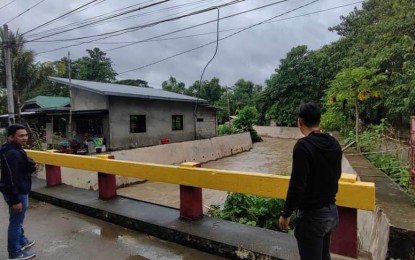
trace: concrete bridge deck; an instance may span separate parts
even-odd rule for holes
[[[123,259],[127,260],[152,259],[187,259],[210,260],[233,258],[235,254],[239,256],[270,257],[266,259],[299,259],[294,237],[280,232],[271,231],[207,217],[195,222],[189,223],[178,220],[178,210],[169,207],[159,206],[136,200],[120,197],[107,202],[97,199],[97,192],[72,187],[65,185],[46,189],[44,180],[35,179],[31,196],[44,201],[31,199],[25,226],[25,231],[31,238],[36,240],[36,245],[32,248],[37,255],[37,259],[62,259],[69,260],[100,259],[104,260]],[[4,201],[0,198],[0,259],[7,259],[7,207]],[[168,240],[173,240],[221,255],[217,256],[200,251],[174,243],[159,239],[149,234],[153,234]],[[339,256],[333,256],[334,260],[349,259]],[[121,227],[121,225],[144,232],[143,233]],[[239,250],[241,246],[252,250]],[[62,206],[57,207],[43,201]],[[120,224],[115,225],[106,221]]]
[[[71,260],[87,260],[91,259],[110,260],[120,259],[131,260],[160,259],[170,259],[174,260],[185,259],[219,260],[223,258],[156,238],[145,234],[128,229],[94,218],[43,202],[31,199],[25,226],[25,231],[31,238],[36,240],[36,244],[32,249],[38,256],[34,259],[50,260],[54,259]],[[7,259],[7,244],[8,208],[0,194],[0,260]]]

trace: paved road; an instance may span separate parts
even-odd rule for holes
[[[137,232],[61,208],[42,202],[31,200],[25,225],[25,233],[32,239],[36,239],[36,244],[32,249],[37,255],[36,259],[53,260],[51,259],[70,260],[87,260],[91,259],[108,260],[112,260],[123,259],[128,260],[151,259],[189,259],[212,260],[224,259],[218,257],[162,240]],[[1,195],[0,196],[0,260],[7,259],[7,241],[8,209]]]

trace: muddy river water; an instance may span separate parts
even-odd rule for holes
[[[264,142],[255,143],[250,151],[241,153],[236,155],[209,162],[202,165],[203,168],[208,168],[240,171],[261,173],[287,175],[291,170],[292,150],[296,140],[292,139],[268,138],[263,138]],[[119,189],[116,192],[120,195],[171,207],[179,208],[180,203],[179,196],[179,185],[149,181]],[[203,189],[203,194],[204,212],[206,212],[211,204],[222,204],[226,198],[227,192],[207,189]]]

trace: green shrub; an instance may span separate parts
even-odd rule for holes
[[[243,130],[237,129],[231,125],[227,124],[223,124],[225,125],[219,125],[218,130],[219,136],[235,134],[236,133],[241,133],[242,131]]]
[[[280,230],[278,223],[279,217],[284,204],[284,200],[280,199],[267,198],[256,196],[229,192],[222,211],[218,205],[211,206],[208,214],[214,217],[232,221],[243,224],[275,230]]]
[[[262,136],[259,136],[256,130],[252,128],[247,129],[249,130],[252,142],[259,142],[263,141],[261,137]]]
[[[321,129],[327,132],[330,131],[340,131],[344,128],[346,120],[346,116],[336,107],[332,106],[330,106],[324,114],[322,114],[320,125]]]
[[[401,186],[404,190],[408,192],[412,190],[411,185],[411,178],[409,169],[409,165],[403,162],[398,159],[393,155],[387,154],[371,154],[366,156],[371,162],[375,166],[380,169],[385,173],[395,182]]]

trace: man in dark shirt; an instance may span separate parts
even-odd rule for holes
[[[294,221],[294,234],[297,240],[300,256],[302,260],[323,260],[330,259],[330,239],[331,233],[338,224],[338,215],[337,208],[335,204],[335,197],[338,190],[338,183],[341,173],[341,167],[342,153],[341,148],[336,139],[329,135],[320,132],[319,124],[321,116],[321,112],[318,106],[313,103],[300,104],[297,122],[300,131],[306,136],[298,140],[293,150],[293,163],[291,177],[285,205],[280,217],[279,223],[282,230],[287,230],[291,214],[296,210],[296,218]]]
[[[34,162],[28,158],[23,148],[26,144],[28,140],[28,135],[25,126],[16,124],[10,126],[7,131],[8,142],[3,145],[0,150],[1,170],[1,180],[2,192],[9,208],[8,247],[9,259],[30,259],[36,255],[26,250],[34,245],[35,241],[27,239],[24,233],[23,226],[26,210],[28,206],[29,195],[31,188],[31,174],[36,170]]]

